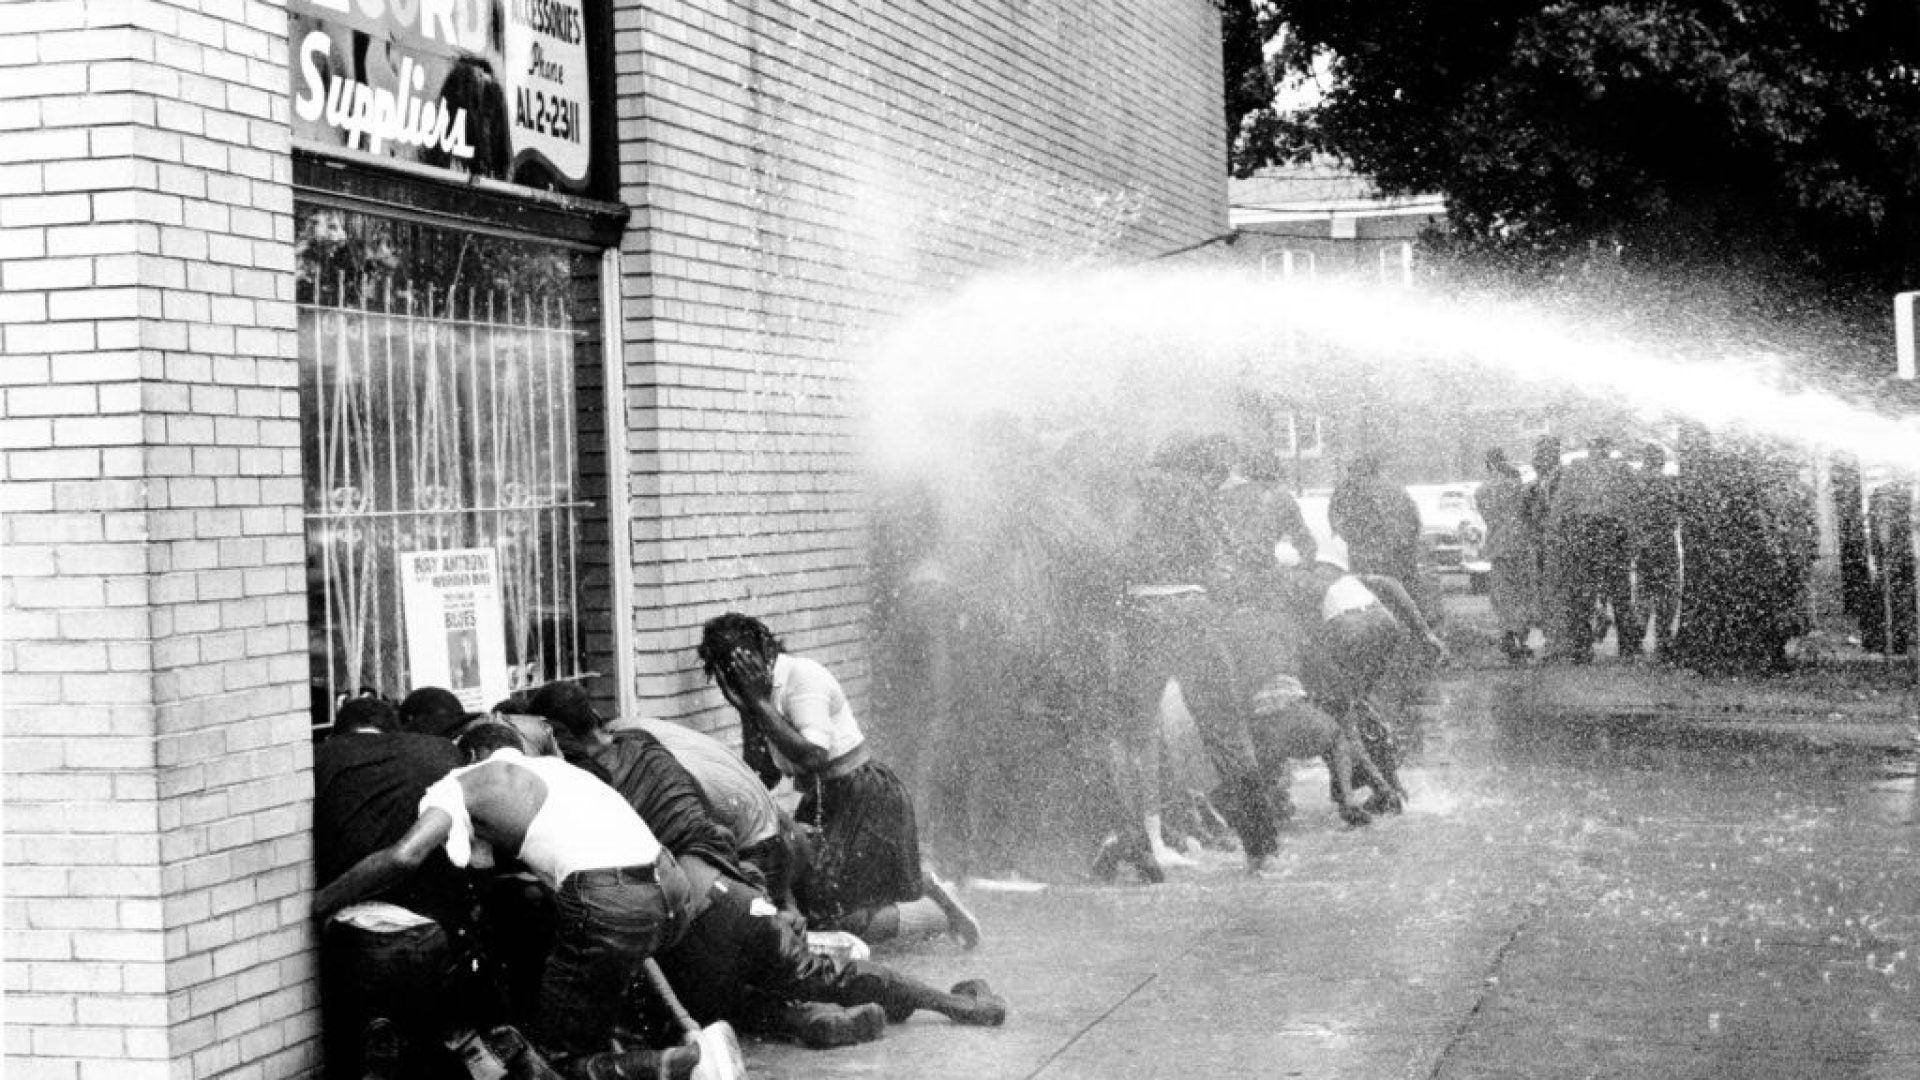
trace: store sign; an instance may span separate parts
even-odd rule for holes
[[[292,107],[295,137],[311,145],[344,148],[534,187],[580,191],[587,184],[590,160],[590,101],[584,0],[289,0]]]
[[[491,548],[401,552],[402,594],[405,615],[410,689],[436,685],[452,691],[469,711],[486,711],[510,693],[497,555]]]

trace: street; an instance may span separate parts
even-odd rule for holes
[[[1894,726],[1841,725],[1815,737],[1751,713],[1717,725],[1608,709],[1656,677],[1603,660],[1590,669],[1508,668],[1463,655],[1427,689],[1422,736],[1405,773],[1412,799],[1405,815],[1349,830],[1332,813],[1320,764],[1298,762],[1292,789],[1299,812],[1272,867],[1256,879],[1230,851],[1204,851],[1199,868],[1173,871],[1164,886],[1091,883],[1082,865],[1062,865],[1044,893],[968,892],[987,937],[974,954],[942,942],[879,955],[937,984],[983,976],[1012,1003],[1005,1029],[962,1029],[923,1013],[870,1045],[823,1052],[749,1039],[746,1057],[753,1077],[1097,1078],[1130,1077],[1473,1078],[1908,1078],[1920,1076],[1920,1012],[1914,999],[1920,923],[1913,763]],[[1547,705],[1571,692],[1580,709]]]

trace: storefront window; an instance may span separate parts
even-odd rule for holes
[[[599,363],[599,257],[589,250],[432,225],[323,204],[302,203],[297,212],[297,294],[315,722],[324,722],[334,700],[365,688],[397,697],[422,684],[448,685],[475,709],[490,706],[494,695],[586,673],[580,616],[582,520],[593,503],[582,494],[577,371]],[[437,558],[468,572],[434,579],[440,605],[429,612],[421,598],[423,553],[463,553]]]

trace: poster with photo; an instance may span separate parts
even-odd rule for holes
[[[501,594],[496,552],[491,549],[456,549],[401,553],[410,687],[441,686],[451,690],[469,711],[483,711],[507,696],[509,691]]]

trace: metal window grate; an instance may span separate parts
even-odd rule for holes
[[[578,597],[580,532],[575,417],[575,354],[583,318],[574,298],[591,290],[596,260],[565,248],[473,234],[336,209],[302,206],[298,305],[315,721],[325,722],[337,697],[366,687],[397,696],[411,690],[399,561],[404,552],[474,547],[495,549],[499,564],[511,689],[584,675]]]

